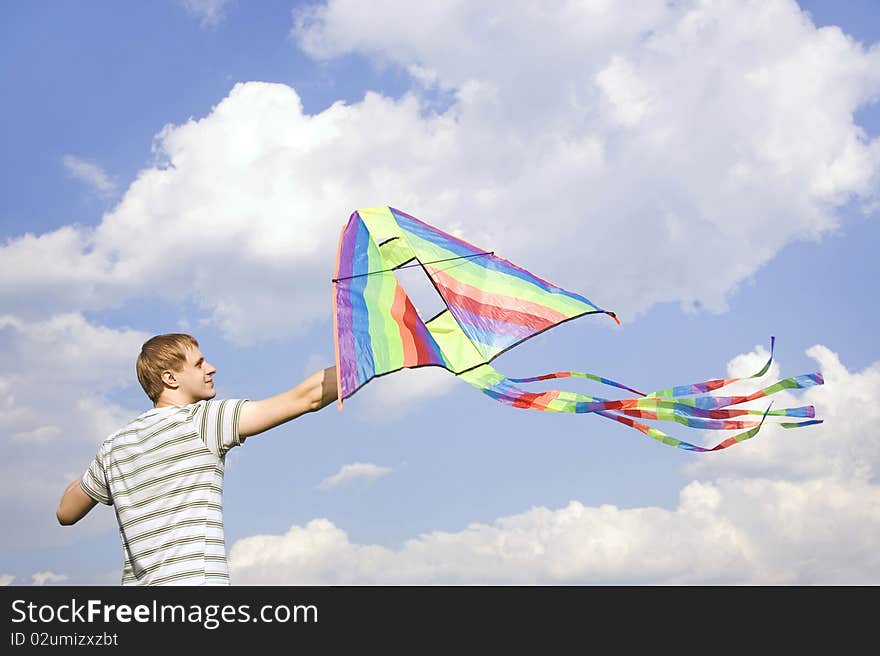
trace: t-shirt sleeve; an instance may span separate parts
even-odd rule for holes
[[[226,399],[224,400],[208,400],[197,403],[194,418],[200,436],[209,450],[222,458],[230,448],[243,444],[246,438],[239,436],[239,420],[241,408],[247,399]]]
[[[106,505],[113,505],[112,497],[108,486],[104,469],[101,460],[101,452],[100,450],[82,477],[80,483],[81,487],[86,494],[96,501]]]

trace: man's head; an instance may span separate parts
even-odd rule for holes
[[[137,361],[137,377],[148,397],[157,405],[162,401],[164,405],[184,405],[198,401],[212,398],[216,395],[212,377],[217,370],[206,361],[199,348],[198,342],[191,336],[186,334],[165,334],[156,336],[144,343]]]

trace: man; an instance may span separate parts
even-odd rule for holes
[[[124,551],[123,585],[229,585],[222,512],[222,493],[225,453],[231,448],[244,443],[245,439],[330,404],[337,398],[336,370],[334,366],[314,373],[292,389],[262,401],[216,400],[213,379],[216,369],[206,361],[195,338],[184,334],[166,334],[153,337],[144,344],[137,361],[137,378],[155,406],[104,440],[88,470],[66,488],[56,513],[61,525],[75,524],[98,503],[114,505]]]

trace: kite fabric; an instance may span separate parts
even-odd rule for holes
[[[770,358],[760,371],[746,378],[717,379],[645,393],[609,379],[585,372],[558,372],[525,378],[508,378],[488,364],[505,351],[558,324],[589,314],[605,314],[620,323],[613,312],[600,308],[585,297],[560,288],[503,259],[389,206],[355,210],[340,235],[333,289],[335,343],[339,406],[373,378],[406,368],[441,366],[492,398],[517,408],[570,413],[593,413],[623,423],[664,444],[696,452],[717,451],[755,436],[769,417],[804,418],[808,421],[779,422],[784,429],[818,424],[813,406],[759,410],[730,407],[769,396],[785,389],[798,389],[824,384],[820,372],[788,378],[747,395],[715,396],[708,394],[735,382],[763,376],[772,365],[774,341],[772,337]],[[426,321],[420,316],[393,271],[410,266],[421,266],[445,304],[445,309]],[[583,378],[632,393],[627,398],[612,400],[561,390],[529,392],[517,385],[562,378]],[[708,448],[677,439],[636,419],[676,422],[695,429],[742,431]],[[761,416],[754,419],[736,419],[752,415]]]

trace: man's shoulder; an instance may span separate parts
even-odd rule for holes
[[[158,429],[165,423],[169,428],[205,415],[206,411],[231,404],[241,403],[243,399],[218,399],[214,398],[197,401],[187,405],[175,406],[154,407],[135,417],[103,440],[103,444],[108,446],[120,440],[129,439],[133,436]]]
[[[170,406],[159,408],[151,408],[130,420],[103,440],[103,445],[109,445],[119,440],[155,429],[164,423],[172,425],[191,418],[196,409],[196,404],[191,404],[187,406]]]

